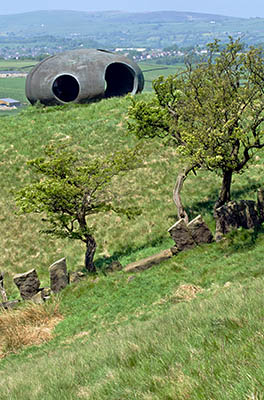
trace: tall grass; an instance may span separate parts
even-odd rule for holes
[[[84,330],[60,347],[56,349],[34,354],[29,358],[18,360],[5,365],[5,369],[1,373],[0,390],[2,399],[45,399],[112,399],[133,400],[184,399],[201,400],[208,399],[217,400],[262,399],[264,390],[263,305],[263,278],[250,281],[244,285],[234,284],[205,291],[190,300],[188,295],[185,302],[183,297],[178,303],[173,297],[171,308],[162,314],[147,321],[141,321],[124,328],[118,328],[113,331],[105,331],[96,337],[90,335],[89,331]]]
[[[9,311],[3,311],[0,315],[0,335],[1,339],[0,346],[0,358],[6,356],[7,354],[16,352],[25,346],[36,345],[46,342],[52,338],[52,330],[57,323],[62,319],[62,317],[58,310],[58,304],[54,303],[46,305],[35,305],[30,303],[21,309]]]

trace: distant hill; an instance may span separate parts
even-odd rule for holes
[[[44,30],[47,33],[54,33],[63,27],[65,31],[74,30],[79,30],[85,27],[88,31],[92,27],[86,26],[89,22],[94,29],[96,23],[107,22],[110,24],[118,24],[116,23],[127,24],[138,23],[142,24],[165,23],[177,23],[200,22],[209,22],[213,20],[218,22],[233,21],[241,20],[241,18],[230,17],[211,14],[188,12],[166,11],[135,13],[116,11],[92,12],[52,10],[50,11],[37,11],[17,14],[5,15],[0,15],[0,30],[4,31],[8,30],[14,32],[28,32],[33,28],[36,32],[43,33]]]
[[[63,11],[52,11],[40,11],[8,15],[0,15],[0,39],[8,37],[9,41],[13,36],[25,37],[54,35],[58,37],[85,38],[93,41],[104,47],[141,47],[162,48],[175,43],[181,46],[185,46],[208,43],[216,37],[222,40],[226,40],[230,34],[235,37],[243,36],[243,40],[251,44],[264,42],[264,19],[258,18],[245,19],[211,14],[169,11],[134,13],[117,11],[97,12]]]

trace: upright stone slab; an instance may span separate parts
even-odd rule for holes
[[[195,247],[196,244],[184,220],[185,219],[181,219],[175,223],[168,231],[175,242],[178,251],[181,251],[189,249]]]
[[[68,281],[69,281],[66,264],[66,260],[67,259],[63,258],[57,261],[49,267],[50,277],[50,284],[51,290],[55,293],[57,293],[68,285]]]
[[[221,239],[222,235],[240,227],[248,229],[256,227],[262,223],[262,219],[258,209],[258,205],[255,201],[247,200],[242,200],[237,202],[235,201],[231,201],[224,205],[218,208],[214,211],[214,215],[216,222],[216,239],[217,241]]]
[[[14,280],[14,282],[18,288],[20,292],[22,299],[26,300],[30,300],[33,296],[37,294],[40,286],[40,282],[39,280],[35,269],[33,269],[25,273],[15,275]]]
[[[213,235],[212,233],[203,219],[201,215],[199,215],[194,219],[187,225],[194,240],[197,244],[207,243],[211,243],[213,239]]]

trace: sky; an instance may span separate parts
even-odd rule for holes
[[[128,1],[120,0],[97,0],[93,1],[89,0],[47,0],[39,2],[35,0],[12,0],[10,1],[1,1],[0,6],[0,15],[19,13],[40,10],[65,10],[88,11],[97,11],[116,10],[136,12],[149,11],[156,11],[167,10],[209,13],[231,16],[244,17],[264,17],[264,0],[183,0],[132,0]]]

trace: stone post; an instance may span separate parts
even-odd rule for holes
[[[208,243],[212,243],[213,237],[212,233],[203,219],[201,215],[200,215],[195,218],[187,225],[196,244]]]
[[[63,258],[57,261],[49,267],[50,277],[50,284],[51,290],[55,293],[57,293],[68,285],[69,281],[68,272],[67,274],[66,260],[67,259]]]
[[[168,231],[175,242],[178,251],[181,251],[189,249],[195,247],[196,244],[192,237],[192,236],[184,220],[185,219],[181,219],[175,223]]]
[[[26,300],[30,300],[34,295],[38,293],[40,285],[40,281],[39,280],[36,272],[35,269],[33,269],[25,273],[15,275],[14,280],[14,282],[18,288],[20,292],[22,299]]]

